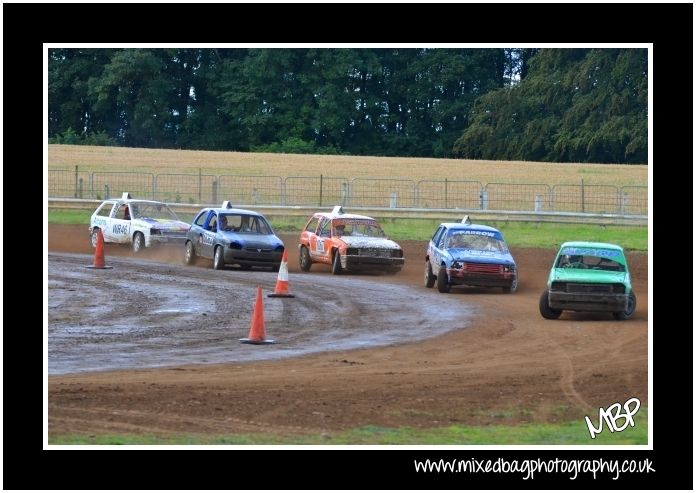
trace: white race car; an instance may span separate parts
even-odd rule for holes
[[[131,244],[134,252],[138,252],[144,248],[148,248],[158,243],[184,244],[186,240],[186,234],[190,225],[179,220],[175,213],[164,203],[155,201],[132,199],[127,191],[120,199],[109,199],[104,201],[91,216],[89,231],[93,247],[96,247],[99,229],[101,230],[106,243]]]

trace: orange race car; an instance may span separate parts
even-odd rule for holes
[[[378,222],[371,217],[354,214],[345,214],[341,206],[335,206],[331,213],[323,212],[315,213],[306,224],[300,236],[300,269],[306,272],[310,270],[312,263],[320,263],[332,265],[332,274],[339,274],[344,271],[375,270],[393,273],[400,271],[404,263],[403,251],[397,243],[388,239]]]

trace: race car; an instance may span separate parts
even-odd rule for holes
[[[120,199],[106,199],[91,215],[89,232],[93,248],[97,246],[98,230],[102,231],[104,242],[109,243],[131,244],[134,253],[161,243],[184,244],[189,225],[179,219],[175,213],[163,202],[133,199],[127,191]]]
[[[564,242],[555,256],[547,281],[547,288],[542,294],[539,301],[539,307],[542,317],[548,319],[558,319],[564,310],[581,311],[611,312],[616,320],[625,320],[632,316],[636,308],[636,298],[632,288],[627,261],[622,248],[614,243],[576,242]]]
[[[267,267],[278,272],[285,247],[282,241],[274,233],[271,226],[263,215],[253,211],[233,208],[229,201],[224,201],[220,208],[205,208],[198,212],[193,221],[188,232],[185,247],[185,263],[192,264],[197,256],[214,260],[212,265],[215,270],[223,269],[225,265],[237,265],[246,270],[254,266]]]
[[[460,223],[441,223],[436,230],[429,242],[425,258],[424,285],[430,289],[437,282],[438,292],[448,293],[452,286],[463,285],[482,287],[500,287],[506,293],[514,293],[518,286],[518,275],[516,264],[500,231],[492,227],[478,224],[472,224],[467,215]]]
[[[347,271],[369,270],[395,273],[400,271],[405,261],[402,248],[395,242],[388,239],[377,220],[367,216],[346,213],[341,206],[335,206],[331,212],[317,212],[310,217],[299,238],[299,263],[302,271],[309,271],[313,263],[329,264],[334,275]]]

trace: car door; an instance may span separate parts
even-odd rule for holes
[[[444,248],[445,240],[447,236],[447,229],[445,226],[441,226],[436,232],[431,240],[430,245],[430,256],[431,264],[433,272],[437,272],[437,270],[441,264],[444,253]]]
[[[313,261],[317,261],[323,263],[330,263],[331,261],[330,257],[331,245],[330,239],[331,223],[330,219],[324,217],[320,219],[317,229],[316,234],[311,235],[310,240],[310,255]]]
[[[210,211],[204,223],[201,233],[199,247],[201,257],[212,258],[214,251],[213,249],[217,232],[217,215],[215,211]]]
[[[112,209],[109,226],[108,228],[112,243],[131,243],[131,221],[129,213],[129,206],[125,203],[120,203]]]

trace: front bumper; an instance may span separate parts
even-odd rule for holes
[[[560,310],[583,311],[600,311],[617,312],[626,310],[629,295],[625,294],[589,293],[571,293],[555,291],[549,291],[548,304],[550,308]]]
[[[359,255],[342,255],[340,261],[341,259],[342,268],[346,270],[381,270],[396,271],[401,269],[404,264],[405,260],[403,257],[378,257]]]
[[[511,287],[516,278],[516,272],[512,271],[496,273],[475,273],[469,272],[463,269],[455,269],[451,268],[447,269],[450,285],[464,285],[484,287]]]
[[[263,250],[259,252],[257,249],[232,249],[225,247],[223,254],[225,264],[233,264],[253,266],[273,266],[280,265],[282,259],[283,251],[269,250]]]

